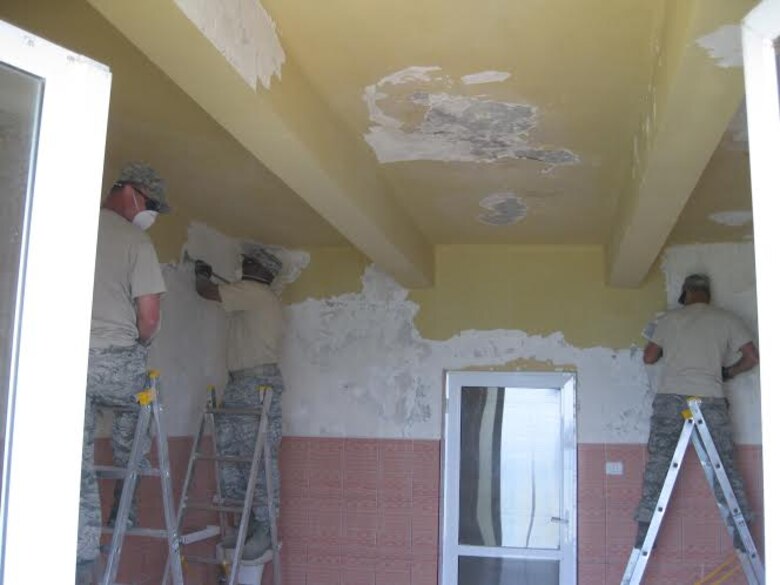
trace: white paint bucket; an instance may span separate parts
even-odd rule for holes
[[[272,558],[272,550],[269,550],[256,559],[243,561],[240,562],[239,567],[237,585],[261,585],[264,567]],[[224,549],[219,543],[217,546],[217,558],[228,564],[228,570],[231,565],[235,549]]]

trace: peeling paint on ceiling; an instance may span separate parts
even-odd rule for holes
[[[719,67],[726,68],[743,67],[741,31],[739,25],[724,25],[713,32],[697,39],[697,44],[706,51],[711,58],[716,61]]]
[[[528,210],[527,206],[520,197],[512,193],[498,193],[487,196],[480,201],[480,206],[488,211],[480,213],[477,220],[490,225],[501,226],[514,224],[525,218]]]
[[[442,91],[453,87],[453,81],[437,67],[423,67],[415,66],[396,72],[365,88],[363,98],[367,105],[370,120],[373,124],[364,136],[381,163],[423,160],[454,162],[493,162],[505,159],[520,159],[537,161],[549,166],[577,164],[580,158],[571,151],[530,142],[530,134],[539,124],[538,108],[531,105],[490,100],[483,96],[468,96]]]
[[[745,225],[752,221],[752,211],[738,210],[733,211],[726,211],[710,214],[709,219],[714,222],[723,225],[733,227],[737,227]]]
[[[266,89],[270,89],[271,79],[275,75],[281,80],[281,69],[286,58],[277,33],[275,24],[258,0],[223,0],[219,3],[208,0],[174,0],[176,5],[211,42],[249,85],[256,90],[258,78]]]
[[[511,74],[507,72],[495,71],[486,71],[465,75],[460,78],[461,82],[465,85],[473,85],[491,83],[501,82],[505,81],[511,77]]]

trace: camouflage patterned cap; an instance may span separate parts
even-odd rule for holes
[[[147,196],[160,204],[159,213],[166,213],[171,210],[165,199],[165,182],[151,166],[143,162],[133,162],[126,165],[122,170],[115,183],[116,185],[129,184],[136,185]]]
[[[687,291],[688,292],[699,291],[703,291],[710,295],[710,278],[704,274],[692,274],[687,276],[682,286],[681,292],[678,301],[680,304],[684,304]]]
[[[280,259],[268,251],[257,246],[252,246],[251,248],[245,249],[243,256],[247,259],[253,260],[256,263],[270,275],[272,279],[278,275],[282,267],[282,263]]]

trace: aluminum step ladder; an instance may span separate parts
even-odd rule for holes
[[[632,550],[620,585],[639,585],[643,577],[673,491],[688,446],[691,440],[703,468],[712,492],[715,497],[715,482],[719,483],[728,506],[718,503],[718,508],[731,537],[735,540],[734,530],[743,545],[744,551],[735,546],[735,550],[749,585],[765,585],[764,568],[742,512],[734,493],[701,410],[701,400],[691,397],[688,401],[689,408],[681,413],[685,420],[679,439],[646,535],[641,547]]]
[[[127,468],[111,466],[95,466],[97,477],[103,479],[119,479],[124,481],[114,527],[104,527],[101,532],[113,534],[108,551],[105,570],[100,581],[101,585],[117,585],[115,582],[125,536],[139,536],[166,539],[169,552],[169,560],[166,572],[172,573],[174,585],[183,585],[184,582],[179,552],[179,538],[175,522],[173,496],[167,438],[163,413],[164,409],[158,388],[159,373],[151,369],[148,374],[148,387],[135,395],[139,408],[123,406],[100,405],[99,409],[107,409],[116,412],[138,412],[138,417]],[[131,504],[138,480],[140,475],[159,477],[161,484],[165,529],[133,528],[127,527]],[[159,464],[157,468],[147,469],[140,468],[144,455],[143,446],[152,429],[153,425]]]
[[[268,418],[272,396],[272,387],[260,386],[256,389],[263,394],[261,408],[226,408],[218,406],[214,387],[209,388],[209,399],[203,411],[199,427],[192,446],[176,520],[177,529],[181,531],[183,518],[188,510],[219,512],[219,525],[210,525],[200,530],[181,536],[182,546],[217,536],[224,538],[228,532],[228,514],[240,515],[237,536],[237,543],[230,562],[223,559],[183,554],[181,559],[186,563],[198,563],[218,566],[223,570],[222,580],[227,585],[236,585],[248,528],[261,460],[264,461],[271,534],[271,552],[273,563],[274,585],[282,585],[276,516],[271,469],[270,442],[266,440],[268,431]],[[252,457],[219,456],[216,440],[216,420],[217,416],[243,416],[257,418],[258,430]],[[248,483],[243,501],[229,501],[221,495],[220,464],[251,463]],[[213,462],[216,479],[216,494],[212,501],[195,501],[189,495],[196,462]],[[202,445],[205,435],[211,436],[210,452],[203,452]],[[167,565],[163,585],[168,583],[169,569]]]

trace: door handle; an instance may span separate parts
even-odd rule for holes
[[[567,523],[569,522],[568,519],[559,517],[557,516],[552,516],[550,520],[551,522],[562,523]]]

